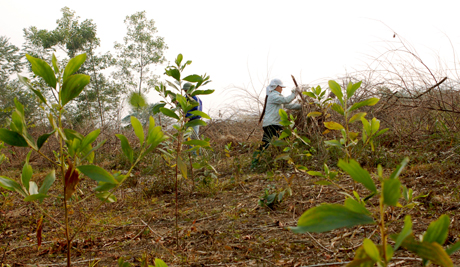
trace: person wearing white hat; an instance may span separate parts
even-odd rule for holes
[[[279,114],[279,109],[285,108],[289,109],[293,109],[297,110],[302,108],[300,104],[289,104],[294,100],[296,96],[296,88],[292,89],[289,96],[285,97],[281,94],[283,89],[285,87],[280,79],[273,79],[267,87],[266,90],[267,96],[267,100],[265,112],[263,119],[263,127],[264,135],[263,133],[262,143],[258,149],[254,153],[253,157],[254,157],[252,166],[254,167],[258,162],[258,157],[260,153],[268,147],[273,136],[279,137],[280,132],[282,131],[281,118]]]

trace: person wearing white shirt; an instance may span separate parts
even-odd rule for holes
[[[289,104],[294,100],[296,96],[296,88],[292,89],[289,96],[285,97],[281,94],[283,89],[285,87],[280,79],[273,79],[267,87],[267,100],[265,112],[263,119],[263,127],[264,135],[263,133],[262,143],[256,151],[254,152],[252,166],[253,168],[258,162],[258,158],[259,154],[269,146],[271,140],[274,136],[279,137],[280,132],[283,130],[282,126],[280,122],[281,118],[279,114],[279,109],[285,108],[297,110],[302,108],[300,104]]]

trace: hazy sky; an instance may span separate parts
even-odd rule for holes
[[[251,76],[255,86],[262,89],[262,83],[270,70],[269,79],[280,78],[290,87],[294,85],[289,75],[294,75],[299,81],[313,85],[319,80],[336,77],[364,66],[367,60],[384,52],[389,42],[395,42],[393,30],[415,47],[428,62],[435,55],[440,55],[448,59],[453,57],[450,41],[454,48],[460,45],[459,14],[460,1],[370,1],[306,1],[267,1],[222,1],[182,0],[170,1],[145,0],[113,1],[81,0],[77,1],[31,0],[0,0],[0,34],[9,37],[11,43],[21,47],[23,42],[23,29],[31,26],[51,30],[56,27],[56,20],[62,16],[60,9],[65,6],[75,11],[80,20],[92,19],[97,26],[97,33],[101,41],[100,52],[112,50],[115,41],[121,42],[126,32],[124,21],[126,16],[145,10],[148,18],[155,20],[159,36],[163,36],[169,48],[166,53],[167,59],[172,62],[179,52],[184,55],[184,59],[193,61],[188,73],[209,74],[213,82],[209,84],[208,89],[216,89],[215,95],[203,97],[205,108],[219,109],[219,105],[232,104],[230,96],[220,94],[233,84],[239,86],[248,86]],[[156,71],[161,75],[165,66],[157,66]],[[152,101],[160,99],[151,93]]]

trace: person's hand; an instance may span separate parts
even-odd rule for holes
[[[300,94],[300,89],[297,87],[294,88],[290,91],[293,93],[299,92]]]

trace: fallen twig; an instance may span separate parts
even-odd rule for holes
[[[150,230],[150,231],[156,235],[158,237],[162,238],[163,240],[163,237],[157,233],[146,223],[141,219],[141,222],[147,226]]]

